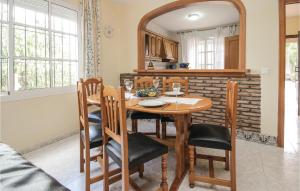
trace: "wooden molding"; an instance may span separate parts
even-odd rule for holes
[[[286,39],[290,39],[293,38],[291,39],[298,38],[298,34],[293,34],[295,35],[286,35],[285,39],[286,37]]]
[[[286,4],[291,4],[300,3],[300,0],[285,0],[285,4],[288,5]]]
[[[138,26],[138,70],[145,70],[145,62],[144,47],[145,45],[144,38],[146,27],[147,24],[153,19],[161,15],[171,11],[190,6],[195,3],[211,1],[217,1],[215,0],[179,0],[174,2],[167,4],[152,11],[143,16]],[[235,7],[239,10],[240,22],[239,21],[240,27],[240,37],[239,48],[240,52],[239,61],[239,70],[245,70],[246,66],[245,51],[246,53],[246,10],[244,5],[241,0],[223,0],[225,1],[233,3]]]
[[[245,70],[229,69],[209,70],[203,70],[195,69],[191,70],[187,69],[171,69],[167,70],[134,70],[134,72],[136,72],[140,75],[153,75],[162,76],[160,75],[167,76],[224,76],[231,77],[229,76],[241,77],[245,76],[251,70]]]
[[[284,147],[284,124],[285,104],[285,54],[286,32],[286,18],[285,14],[286,10],[285,8],[286,0],[279,0],[279,79],[278,100],[278,126],[277,141],[277,145],[280,147]]]

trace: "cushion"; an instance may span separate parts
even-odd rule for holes
[[[94,123],[101,123],[102,119],[101,121],[101,111],[99,110],[95,110],[97,111],[94,111],[88,114],[88,121]]]
[[[132,119],[159,119],[162,117],[158,114],[148,113],[144,112],[134,111],[133,113],[132,111],[131,118]]]
[[[89,128],[90,147],[90,149],[97,147],[100,147],[101,146],[103,142],[101,141],[103,141],[102,132],[102,128],[101,126],[97,124],[98,125],[90,125]],[[85,139],[85,134],[84,130],[81,130],[81,136],[84,141]]]
[[[41,169],[37,167],[28,161],[18,153],[6,144],[0,143],[0,190],[7,191],[66,191],[70,191],[55,179],[46,173]]]
[[[222,126],[205,124],[195,124],[193,125],[192,125],[188,143],[191,145],[202,147],[217,149],[227,150],[231,150],[231,138],[230,134],[229,129]]]
[[[173,117],[169,116],[162,116],[161,118],[161,122],[175,122],[175,119]]]
[[[158,142],[157,142],[141,133],[136,133],[134,134],[129,134],[128,137],[128,152],[129,168],[135,167],[145,163],[162,155],[168,153],[168,147]],[[106,146],[106,150],[109,156],[121,167],[122,165],[121,148],[120,144],[119,144],[113,140],[110,140],[108,144]]]

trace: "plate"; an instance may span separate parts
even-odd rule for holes
[[[160,107],[166,104],[165,102],[158,100],[144,100],[142,101],[141,101],[137,104],[144,107]]]
[[[178,92],[168,91],[170,92],[165,92],[165,95],[170,96],[182,96],[185,94],[182,92]]]

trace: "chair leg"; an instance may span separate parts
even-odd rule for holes
[[[229,168],[229,152],[227,149],[225,152],[225,159],[226,157],[225,166],[225,170],[227,170],[228,172]]]
[[[140,178],[143,178],[144,168],[144,164],[143,164],[138,167],[139,175]]]
[[[231,184],[231,191],[236,191],[236,160],[235,153],[234,149],[233,149],[230,154],[231,154],[230,159],[230,168]]]
[[[109,191],[109,174],[108,176],[109,170],[109,161],[108,156],[104,148],[103,151],[103,165],[102,163],[103,169],[103,191]]]
[[[85,173],[86,171],[85,176],[85,185],[86,189],[84,190],[89,191],[90,191],[90,183],[91,185],[90,178],[90,150],[89,148],[85,148]]]
[[[160,119],[156,119],[156,134],[157,138],[160,138]]]
[[[138,120],[136,119],[132,119],[132,131],[135,133],[139,132],[138,131]]]
[[[162,122],[162,139],[166,139],[166,133],[167,123],[166,122]]]
[[[160,186],[162,191],[168,191],[167,175],[167,166],[168,154],[164,154],[162,157],[162,165],[161,163],[162,169],[162,181]]]
[[[195,159],[194,160],[195,156],[195,147],[190,145],[189,146],[189,167],[190,165],[189,172],[189,184],[190,188],[194,188],[195,182],[194,184],[195,180],[194,181],[195,177],[194,179],[195,175],[195,171],[194,167]]]
[[[84,172],[84,145],[82,140],[80,136],[80,171],[81,173]]]

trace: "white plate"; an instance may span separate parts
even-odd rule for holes
[[[165,92],[165,95],[170,96],[181,96],[185,94],[182,92],[178,92],[168,91],[170,92]]]
[[[166,104],[165,102],[158,100],[145,100],[141,101],[137,104],[144,107],[158,107],[162,106]]]

